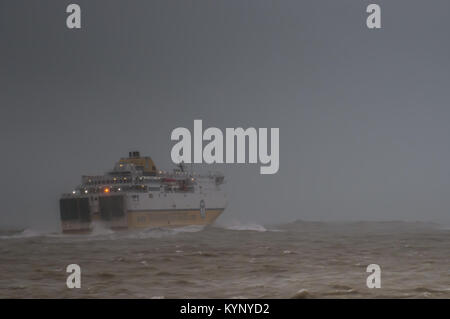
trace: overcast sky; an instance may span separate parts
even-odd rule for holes
[[[204,127],[280,127],[280,171],[275,175],[259,175],[259,165],[225,165],[213,167],[226,174],[230,203],[220,222],[234,221],[264,223],[288,222],[296,219],[319,220],[414,220],[450,223],[450,124],[450,43],[449,39],[450,5],[449,0],[419,1],[407,0],[387,1],[375,0],[382,8],[382,30],[368,30],[365,24],[367,1],[355,0],[270,1],[266,0],[125,1],[32,1],[2,0],[0,4],[0,99],[1,193],[0,226],[55,227],[58,223],[58,197],[78,184],[82,174],[97,174],[111,168],[116,160],[136,149],[153,158],[159,168],[171,168],[170,150],[174,143],[169,140],[172,129],[181,126],[192,129],[193,119],[202,119]],[[67,30],[65,8],[71,2],[78,3],[82,10],[82,30]]]

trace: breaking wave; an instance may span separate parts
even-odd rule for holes
[[[160,238],[168,236],[171,236],[183,233],[193,233],[202,231],[206,227],[199,225],[191,225],[193,226],[188,226],[176,228],[152,228],[144,230],[127,232],[124,236],[130,239],[139,239],[156,238]]]
[[[99,236],[106,235],[110,235],[115,233],[114,231],[106,227],[101,223],[93,223],[93,229],[90,235],[93,236]]]
[[[227,225],[216,225],[217,228],[220,228],[228,230],[241,231],[248,231],[265,232],[268,230],[263,226],[259,224],[253,223],[247,223],[233,222]]]
[[[290,297],[292,299],[308,299],[313,298],[312,294],[306,289],[299,289],[295,294]]]
[[[46,235],[46,233],[30,229],[24,229],[26,230],[18,231],[11,231],[3,232],[3,235],[0,235],[0,239],[19,239],[37,237]]]

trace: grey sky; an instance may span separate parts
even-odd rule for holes
[[[230,206],[221,219],[269,223],[296,220],[418,220],[450,222],[450,160],[449,135],[450,44],[449,40],[450,4],[448,0],[421,1],[362,1],[356,0],[296,1],[210,1],[4,1],[0,2],[0,133],[2,177],[0,184],[1,197],[0,228],[15,225],[55,227],[58,222],[58,196],[79,183],[81,175],[100,173],[111,167],[118,158],[135,149],[152,156],[159,167],[170,168],[171,130],[179,126],[192,128],[194,119],[203,119],[203,127],[280,127],[280,170],[275,176],[259,175],[259,165],[225,165],[213,168],[225,172],[228,182]],[[365,7],[372,2],[381,4],[383,30],[370,31],[365,25]],[[67,30],[65,7],[72,2],[80,4],[82,11],[82,30]]]

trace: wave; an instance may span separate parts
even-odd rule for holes
[[[436,288],[432,288],[420,286],[413,289],[413,291],[420,293],[448,293],[450,290],[450,288],[446,288],[440,289]]]
[[[26,230],[19,231],[15,231],[7,232],[10,234],[6,235],[2,235],[1,234],[0,239],[17,239],[30,238],[44,236],[47,234],[40,231],[29,229],[24,229]]]
[[[89,240],[105,240],[112,239],[116,232],[106,227],[100,223],[93,223],[92,231],[90,233],[82,234],[69,234],[60,232],[56,233],[51,233],[45,234],[45,237],[65,239],[74,240],[82,240],[80,241]]]
[[[129,239],[137,239],[158,238],[162,238],[167,236],[171,236],[184,233],[192,233],[199,232],[204,230],[205,226],[199,225],[190,225],[192,226],[187,226],[176,228],[153,228],[137,231],[126,232],[123,236]]]
[[[313,298],[312,294],[306,289],[300,289],[300,290],[295,293],[295,294],[290,297],[290,299],[308,299]]]
[[[265,227],[259,224],[253,223],[243,224],[238,222],[234,222],[229,225],[217,225],[216,227],[228,230],[241,231],[251,231],[264,232],[268,231]]]
[[[93,227],[92,232],[88,235],[91,236],[99,236],[110,235],[115,233],[114,231],[106,227],[101,223],[93,223]]]
[[[94,224],[92,232],[88,234],[71,234],[55,233],[46,235],[46,237],[53,237],[71,240],[82,241],[96,241],[111,240],[134,239],[157,239],[184,233],[192,233],[201,231],[206,227],[201,225],[195,225],[176,228],[151,228],[139,230],[127,230],[115,231],[108,228],[101,224]]]

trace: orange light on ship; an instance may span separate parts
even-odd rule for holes
[[[104,187],[104,193],[106,194],[110,192],[110,188],[106,187],[105,189]]]

